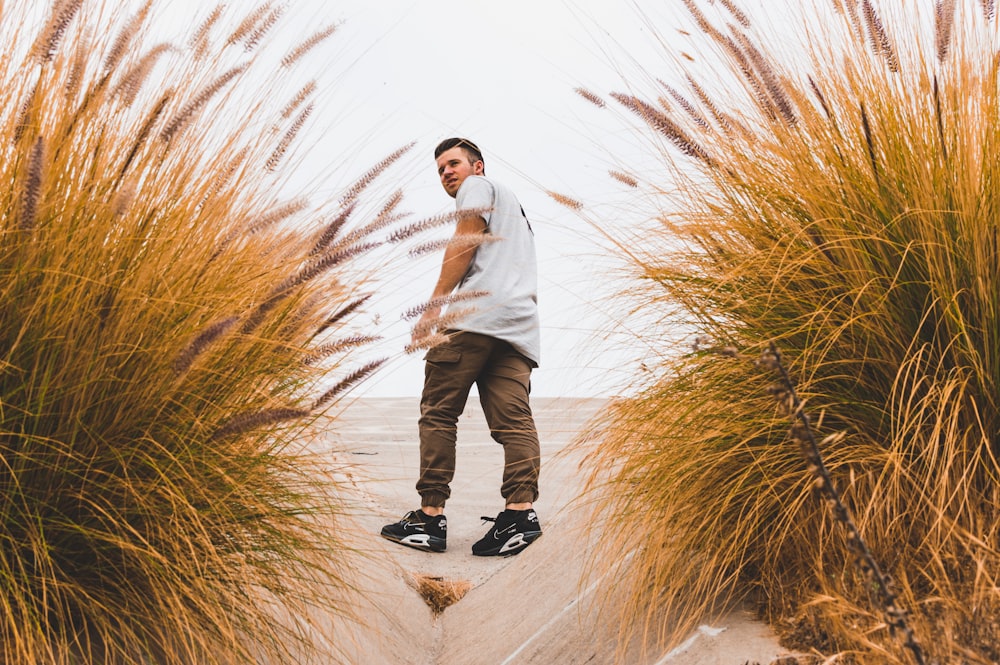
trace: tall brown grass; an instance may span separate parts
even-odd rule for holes
[[[4,50],[0,58],[0,179],[8,184],[0,194],[0,660],[12,664],[334,662],[337,645],[321,650],[324,617],[350,613],[344,599],[351,580],[337,529],[339,488],[325,470],[328,463],[305,449],[313,419],[380,364],[353,362],[350,352],[374,340],[354,322],[366,303],[368,273],[355,268],[355,261],[379,246],[386,223],[347,235],[370,220],[356,199],[401,153],[395,153],[350,187],[343,207],[286,197],[296,135],[306,129],[314,84],[285,92],[282,82],[332,30],[309,37],[269,71],[265,54],[280,18],[280,6],[212,8],[175,42],[155,42],[159,12],[170,3],[57,0],[50,5],[21,0],[0,5]]]
[[[650,154],[660,157],[665,169],[622,174],[660,197],[661,214],[654,224],[631,237],[617,236],[619,251],[633,266],[634,279],[620,295],[644,316],[643,340],[663,348],[659,367],[636,380],[635,395],[616,402],[603,422],[603,442],[592,458],[591,489],[599,499],[600,565],[616,568],[616,587],[628,589],[622,629],[676,640],[703,619],[740,600],[755,604],[792,646],[848,662],[911,663],[883,620],[871,581],[857,567],[844,535],[813,495],[812,480],[768,391],[769,372],[701,349],[684,351],[661,322],[697,329],[720,344],[757,356],[773,340],[781,349],[820,435],[844,432],[821,447],[825,463],[873,554],[889,573],[930,662],[992,663],[1000,659],[997,434],[1000,430],[1000,257],[997,19],[991,2],[940,2],[934,6],[876,0],[817,2],[804,25],[766,25],[733,4],[686,1],[693,35],[667,83],[630,81],[630,92],[610,96],[646,124]],[[619,553],[635,551],[627,566]]]

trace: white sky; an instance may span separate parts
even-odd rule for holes
[[[543,191],[549,189],[577,198],[597,210],[625,189],[607,176],[613,149],[620,153],[630,144],[620,113],[594,108],[572,90],[581,85],[602,94],[625,87],[613,62],[627,46],[631,56],[657,57],[642,22],[626,0],[533,0],[434,2],[426,0],[345,0],[334,2],[300,0],[292,6],[311,17],[303,38],[320,24],[342,19],[342,27],[302,69],[307,71],[331,57],[320,84],[325,91],[318,109],[321,117],[302,133],[317,144],[309,163],[326,174],[332,192],[399,146],[416,140],[412,156],[393,175],[402,177],[408,207],[418,218],[452,209],[454,201],[442,192],[431,152],[438,141],[453,134],[469,137],[484,149],[488,175],[509,184],[518,194],[535,228],[539,259],[543,365],[533,374],[533,395],[612,395],[635,371],[638,341],[628,332],[609,333],[620,319],[600,300],[607,289],[608,260],[597,246],[598,234],[574,213],[554,203]],[[405,259],[388,269],[391,279],[380,288],[380,300],[373,307],[387,324],[399,311],[428,298],[439,270],[439,254],[420,261]],[[364,395],[415,395],[420,392],[423,365],[420,355],[404,356],[400,351],[409,338],[409,323],[392,324],[380,352],[394,357],[388,366],[358,389]],[[626,224],[635,212],[612,207],[614,224]],[[390,192],[398,183],[379,181]]]
[[[415,150],[374,190],[388,195],[397,188],[405,190],[404,208],[419,218],[454,209],[437,178],[431,151],[440,139],[456,135],[472,138],[484,151],[488,175],[510,185],[519,195],[535,230],[539,256],[542,365],[533,375],[534,396],[603,396],[617,393],[636,372],[645,351],[642,339],[620,325],[624,318],[602,299],[613,289],[608,276],[616,264],[599,243],[600,234],[576,214],[554,203],[544,192],[551,189],[586,203],[589,218],[614,229],[634,226],[650,217],[653,206],[606,175],[610,167],[636,172],[658,167],[648,148],[639,148],[625,110],[596,108],[573,92],[578,85],[604,96],[634,84],[648,90],[651,78],[674,79],[661,39],[670,40],[668,51],[683,50],[686,37],[675,28],[691,25],[680,1],[641,2],[644,19],[630,0],[293,0],[269,48],[281,54],[331,22],[343,22],[337,32],[296,67],[296,76],[319,78],[318,106],[298,137],[301,165],[295,177],[320,196],[336,197],[341,189],[397,147],[416,141]],[[439,269],[440,255],[412,261],[405,256],[381,269],[383,281],[368,314],[389,325],[377,353],[393,360],[356,390],[356,394],[389,396],[420,394],[423,361],[419,355],[407,356],[401,351],[409,339],[409,324],[398,320],[400,312],[428,298]],[[160,0],[159,10],[179,35],[189,34],[214,6],[199,0]],[[246,12],[259,4],[241,1],[230,3]],[[289,80],[288,97],[302,84]],[[650,73],[636,74],[635,61]]]

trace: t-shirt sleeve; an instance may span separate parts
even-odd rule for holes
[[[484,178],[471,176],[464,181],[456,194],[456,209],[460,211],[474,209],[484,210],[482,215],[488,224],[491,216],[490,211],[494,204],[494,194],[492,184]]]

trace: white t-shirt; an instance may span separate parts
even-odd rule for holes
[[[475,311],[451,327],[455,329],[483,334],[509,342],[513,347],[537,365],[540,359],[540,325],[537,306],[537,267],[533,232],[520,204],[513,192],[504,186],[482,176],[468,176],[456,194],[456,210],[489,209],[482,214],[487,226],[486,233],[494,237],[478,247],[469,269],[457,288],[455,293],[484,291],[489,293],[468,303],[456,303],[455,308],[474,306]]]

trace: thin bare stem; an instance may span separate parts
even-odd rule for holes
[[[814,487],[825,497],[828,506],[835,519],[846,529],[848,546],[855,555],[860,568],[878,592],[887,623],[891,632],[900,631],[903,636],[903,646],[910,650],[919,665],[924,665],[925,661],[921,647],[907,621],[908,612],[899,605],[892,580],[881,568],[875,560],[835,486],[825,464],[811,424],[811,420],[782,361],[781,353],[772,341],[760,360],[761,365],[779,374],[779,383],[773,390],[776,399],[793,420],[791,436],[799,445],[814,480]],[[823,443],[832,443],[843,438],[843,432],[827,438]]]

